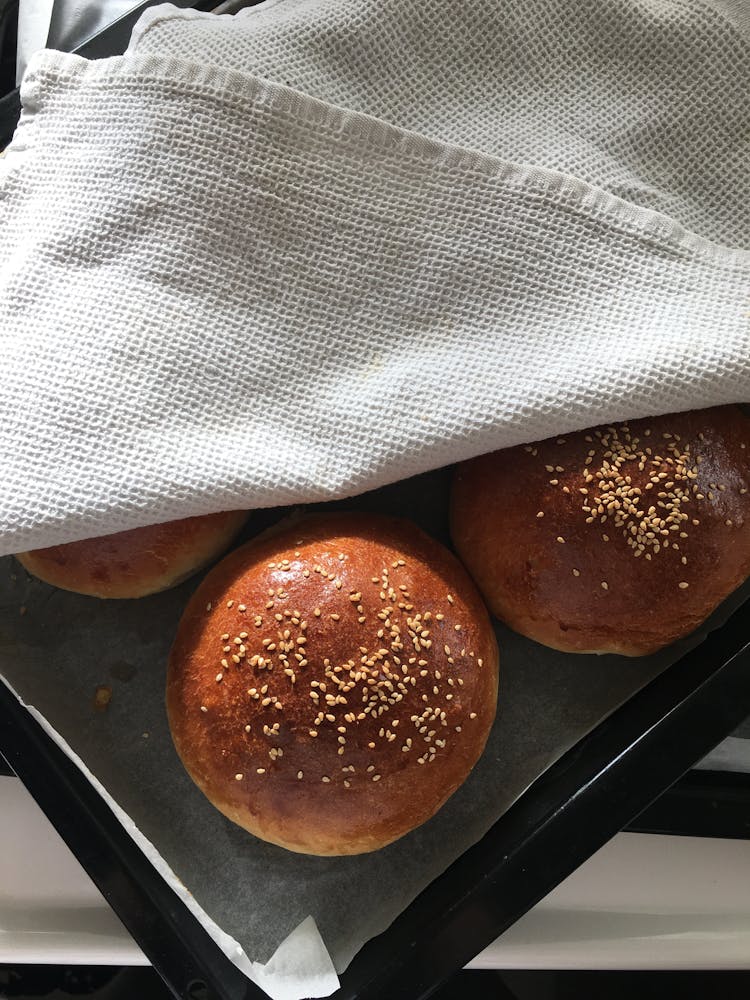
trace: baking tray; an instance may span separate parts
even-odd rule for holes
[[[374,1000],[424,997],[495,938],[647,806],[750,714],[750,648],[746,602],[717,630],[618,709],[545,772],[495,824],[485,837],[424,890],[384,933],[364,946],[341,977],[336,1000]],[[233,1000],[264,996],[228,960],[143,855],[96,791],[6,688],[0,684],[0,749],[178,998]],[[444,483],[434,500],[436,533],[444,537],[445,473],[431,477]],[[387,489],[392,513],[398,505],[399,489],[405,495],[415,488],[414,482]],[[337,508],[371,506],[377,495],[332,505]],[[280,515],[271,511],[254,514],[254,531]]]
[[[487,835],[422,892],[384,933],[365,944],[341,977],[335,1000],[414,1000],[428,996],[457,969],[463,966],[623,827],[627,825],[750,714],[750,604],[745,604],[703,643],[656,678],[550,767],[492,827]],[[0,749],[175,995],[186,1000],[247,1000],[266,996],[236,969],[143,855],[96,791],[6,688],[0,684]],[[89,58],[112,55],[125,49],[132,25],[148,3],[144,3],[76,50]],[[219,9],[228,13],[250,4],[231,0]],[[206,9],[215,5],[178,1],[178,5]]]

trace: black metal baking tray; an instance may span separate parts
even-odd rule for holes
[[[365,945],[342,976],[336,1000],[404,1000],[427,996],[446,978],[472,958],[608,840],[631,821],[750,714],[750,646],[746,603],[719,629],[624,704],[547,770],[493,826],[486,836],[416,898],[387,931]],[[142,854],[95,790],[8,690],[0,684],[0,749],[177,997],[206,1000],[237,1000],[264,996],[228,960]]]

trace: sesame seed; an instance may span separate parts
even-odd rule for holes
[[[683,581],[678,583],[678,587],[681,589],[686,589],[690,586],[687,582]]]
[[[297,780],[302,780],[303,778],[303,771],[301,770],[300,769],[297,773]]]
[[[564,543],[565,541],[565,539],[561,536],[557,536],[556,541],[559,543]]]
[[[544,516],[544,511],[541,511],[541,510],[537,512],[536,517],[539,518],[543,518]]]
[[[602,581],[601,584],[601,588],[605,590],[608,590],[608,584],[606,581]]]
[[[230,609],[233,607],[234,603],[234,601],[233,600],[229,600],[228,602],[227,600],[227,608]]]
[[[208,711],[207,707],[205,705],[201,705],[200,707],[200,711],[205,713],[206,712]]]
[[[244,773],[239,773],[235,774],[235,780],[239,781],[243,780],[244,775],[242,774]]]
[[[256,769],[256,773],[259,774],[265,774],[267,769],[260,767]]]
[[[574,568],[572,571],[572,573],[575,577],[579,577],[580,575],[580,571]]]

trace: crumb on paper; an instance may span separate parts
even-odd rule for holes
[[[97,686],[94,698],[94,707],[96,711],[103,712],[107,710],[112,696],[112,689],[107,685],[100,685]]]
[[[143,732],[142,734],[142,738],[147,739],[149,738],[149,732]]]
[[[24,616],[27,612],[27,607],[24,605],[19,608],[19,612],[20,616]]]

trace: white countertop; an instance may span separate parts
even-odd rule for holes
[[[470,968],[687,969],[750,969],[750,841],[658,836],[623,833],[608,844],[474,960]],[[0,777],[0,962],[147,965],[146,958],[17,779]]]

